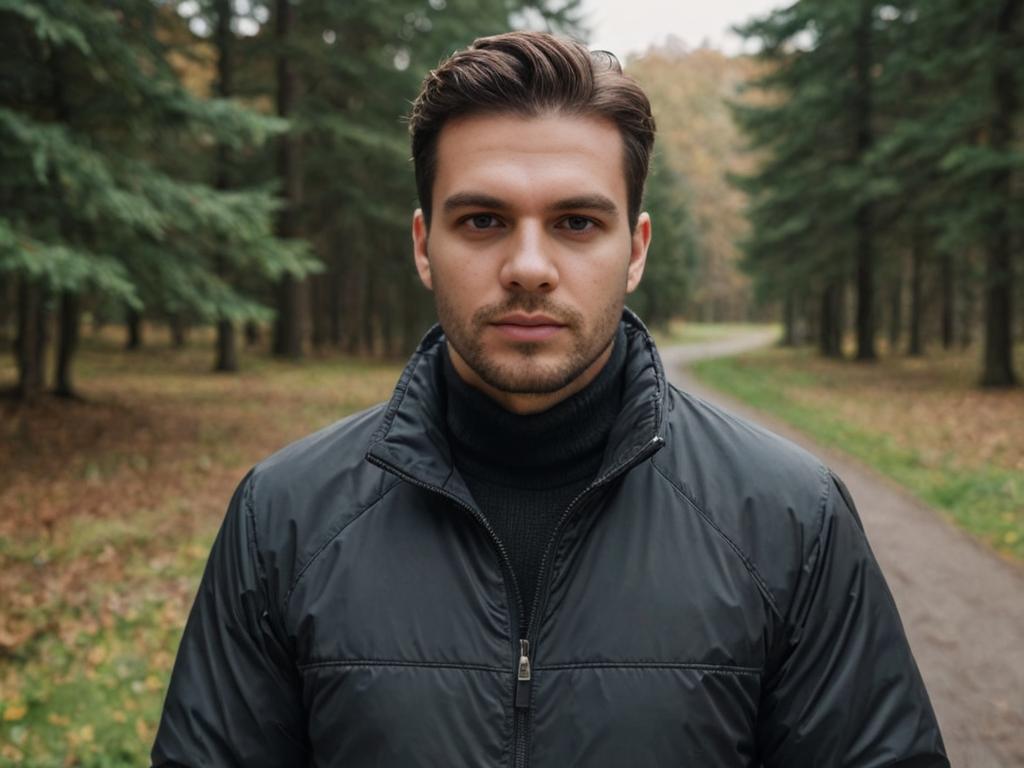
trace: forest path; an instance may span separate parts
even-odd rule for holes
[[[685,367],[700,359],[731,355],[771,344],[775,335],[765,332],[661,349],[667,377],[679,388],[759,424],[805,448],[828,464],[848,485],[897,604],[912,647],[938,717],[953,768],[1019,768],[1024,765],[1024,569],[1003,560],[875,470],[836,450],[825,448],[779,420],[703,386]]]

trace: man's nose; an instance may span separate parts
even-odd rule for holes
[[[508,250],[502,267],[500,277],[503,287],[512,291],[551,291],[558,285],[558,273],[552,252],[553,244],[547,241],[542,224],[524,223],[519,226],[513,236],[508,242]]]

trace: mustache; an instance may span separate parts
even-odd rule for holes
[[[581,313],[571,308],[563,306],[542,295],[531,294],[515,295],[502,302],[486,306],[479,309],[473,314],[473,321],[475,325],[480,326],[492,323],[513,312],[540,313],[548,316],[560,323],[570,327],[577,328],[581,326],[583,319]]]

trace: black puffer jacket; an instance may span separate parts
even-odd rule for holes
[[[545,560],[533,615],[520,621],[517,592],[507,557],[451,464],[444,428],[439,329],[430,332],[406,369],[389,404],[350,417],[285,449],[257,466],[239,486],[214,546],[179,652],[153,754],[154,765],[219,766],[427,767],[658,768],[947,766],[939,730],[892,601],[847,493],[828,469],[794,446],[668,386],[653,344],[640,322],[627,312],[628,355],[623,409],[595,482],[566,510]]]

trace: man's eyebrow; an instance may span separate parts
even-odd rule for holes
[[[507,208],[507,204],[503,201],[493,196],[482,193],[470,192],[460,192],[449,196],[444,202],[443,207],[446,213],[459,208],[470,207],[476,207],[494,209],[503,209]]]
[[[602,212],[612,215],[616,214],[618,210],[616,205],[613,200],[603,195],[595,193],[577,196],[568,198],[558,201],[551,206],[551,210],[562,211],[583,209],[586,210],[593,210]]]

